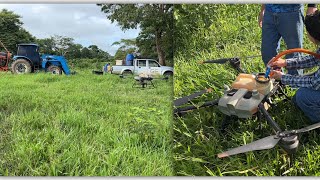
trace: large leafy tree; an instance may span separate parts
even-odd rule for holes
[[[41,53],[57,55],[63,55],[67,58],[70,59],[89,58],[89,59],[93,58],[97,58],[101,60],[108,60],[111,58],[110,54],[102,50],[96,45],[91,45],[88,47],[84,47],[80,44],[78,44],[74,43],[74,39],[72,38],[58,35],[54,35],[49,38],[39,39],[37,39],[37,43],[39,44]]]
[[[165,50],[172,49],[173,33],[172,35],[173,27],[173,5],[165,4],[98,4],[111,22],[116,22],[120,26],[122,30],[134,29],[135,28],[140,27],[141,31],[139,36],[145,36],[145,34],[148,34],[150,38],[146,39],[149,45],[154,45],[154,47],[148,47],[142,46],[138,49],[143,48],[142,52],[147,50],[156,52],[158,56],[160,64],[165,65],[166,63],[166,57],[174,58],[172,53]],[[144,38],[140,38],[140,40],[144,41]],[[171,48],[166,47],[171,45]]]
[[[22,27],[23,23],[20,19],[22,17],[18,15],[13,13],[12,11],[8,11],[7,9],[2,9],[0,12],[0,39],[6,47],[10,52],[15,53],[16,51],[16,45],[20,43],[28,43],[35,42],[35,37],[33,36],[27,31]]]
[[[128,53],[132,53],[138,51],[138,49],[136,45],[136,40],[134,39],[122,39],[119,41],[117,41],[112,44],[112,46],[119,46],[119,47],[116,52],[114,56],[114,58],[120,60],[125,59],[125,58]]]

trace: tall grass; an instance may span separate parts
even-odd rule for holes
[[[101,76],[91,74],[90,70],[80,71],[74,76],[53,76],[49,74],[39,73],[24,75],[14,75],[7,73],[1,74],[0,83],[0,137],[0,175],[8,176],[45,176],[133,176],[172,175],[171,147],[172,91],[172,82],[155,80],[156,88],[152,89],[146,89],[132,88],[133,77],[122,79],[115,75],[108,74]]]
[[[223,159],[218,159],[217,154],[231,148],[236,147],[273,134],[271,127],[264,121],[260,130],[258,121],[254,118],[232,122],[227,128],[225,133],[220,132],[221,124],[225,116],[215,108],[206,108],[194,111],[181,118],[174,118],[174,170],[177,175],[218,176],[248,176],[315,175],[319,175],[319,166],[318,166],[320,151],[318,144],[320,139],[316,131],[303,134],[300,138],[300,146],[296,155],[296,159],[290,164],[289,158],[279,146],[273,149],[242,154]],[[230,84],[235,78],[237,74],[228,64],[223,65],[217,64],[207,64],[201,65],[197,63],[199,60],[214,59],[239,56],[241,60],[242,66],[248,73],[263,72],[265,68],[260,57],[250,58],[244,57],[260,54],[261,32],[257,22],[257,16],[260,10],[259,5],[222,5],[216,5],[215,21],[209,28],[202,28],[186,38],[188,42],[185,49],[176,53],[175,60],[174,97],[178,98],[209,87],[213,88],[215,92],[199,98],[192,103],[200,104],[204,101],[218,98],[222,95],[223,84]],[[297,129],[310,124],[307,118],[290,101],[284,102],[276,98],[277,107],[270,110],[271,114],[283,129]],[[304,48],[313,50],[313,46],[306,39]],[[286,89],[290,98],[295,94],[294,90]]]

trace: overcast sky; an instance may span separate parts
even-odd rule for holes
[[[21,16],[24,24],[23,27],[33,35],[39,38],[47,38],[54,35],[59,35],[73,38],[75,42],[87,47],[93,44],[97,45],[101,49],[108,52],[113,55],[119,47],[110,45],[114,42],[123,39],[127,39],[136,38],[139,33],[139,29],[128,30],[124,32],[118,27],[116,23],[112,23],[106,18],[104,13],[101,11],[100,7],[95,4],[0,4],[0,9],[5,8],[12,11]]]

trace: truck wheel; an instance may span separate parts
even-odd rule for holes
[[[56,75],[61,75],[62,74],[62,70],[61,67],[53,65],[52,65],[47,68],[47,72],[51,72],[49,73]]]
[[[12,72],[15,74],[21,74],[30,73],[32,69],[30,64],[27,60],[23,59],[17,59],[17,60],[13,62],[11,68],[12,66]]]
[[[163,74],[166,78],[167,77],[173,76],[173,72],[168,71]]]
[[[127,70],[123,72],[122,75],[132,75],[133,73],[131,71]]]

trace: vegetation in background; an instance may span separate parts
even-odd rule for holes
[[[84,47],[80,44],[78,44],[74,43],[74,39],[68,37],[56,35],[49,38],[39,39],[37,39],[37,43],[39,44],[41,53],[51,54],[58,55],[62,55],[69,59],[90,58],[88,59],[98,58],[102,61],[111,60],[111,56],[109,53],[102,50],[96,45],[91,45],[87,47]]]
[[[102,12],[106,13],[107,18],[111,20],[111,22],[116,22],[120,26],[122,30],[133,29],[138,27],[142,30],[137,38],[137,43],[141,56],[145,56],[149,57],[156,52],[161,65],[165,65],[167,60],[170,62],[173,58],[173,5],[165,4],[98,4],[101,8]]]
[[[23,43],[27,43],[34,42],[36,38],[23,28],[22,29],[23,22],[19,19],[22,17],[16,14],[11,11],[4,9],[3,8],[0,12],[0,39],[6,47],[10,52],[16,52],[16,44]]]
[[[119,60],[124,60],[127,54],[137,52],[138,50],[135,39],[122,39],[119,41],[117,41],[112,44],[112,46],[116,45],[120,46],[116,52],[114,56],[114,59]]]
[[[258,14],[260,10],[260,5],[238,4],[220,4],[192,5],[175,5],[175,54],[174,58],[175,66],[174,89],[174,97],[178,98],[209,87],[214,89],[213,93],[199,98],[193,102],[199,105],[205,100],[212,100],[222,96],[223,84],[230,85],[238,73],[227,64],[207,64],[201,65],[196,62],[202,60],[235,57],[240,57],[243,68],[250,73],[262,72],[266,70],[260,57],[246,58],[247,56],[260,55],[261,37],[261,30],[258,25]],[[227,150],[267,136],[273,133],[272,129],[266,122],[262,122],[262,130],[258,128],[259,122],[255,119],[236,121],[229,125],[225,133],[220,132],[221,124],[225,116],[215,108],[207,108],[193,111],[182,118],[174,118],[174,171],[176,175],[219,176],[277,176],[286,175],[290,176],[299,175],[319,175],[319,164],[320,149],[318,145],[320,141],[317,130],[300,135],[300,145],[295,159],[291,165],[288,157],[279,146],[273,149],[242,154],[223,159],[218,159],[217,154]],[[285,102],[275,99],[279,106],[269,111],[282,128],[291,129],[301,128],[311,123],[290,101]],[[315,48],[307,39],[305,33],[304,49],[316,50]],[[290,98],[294,95],[294,90],[286,89]],[[285,49],[283,45],[281,51]]]

